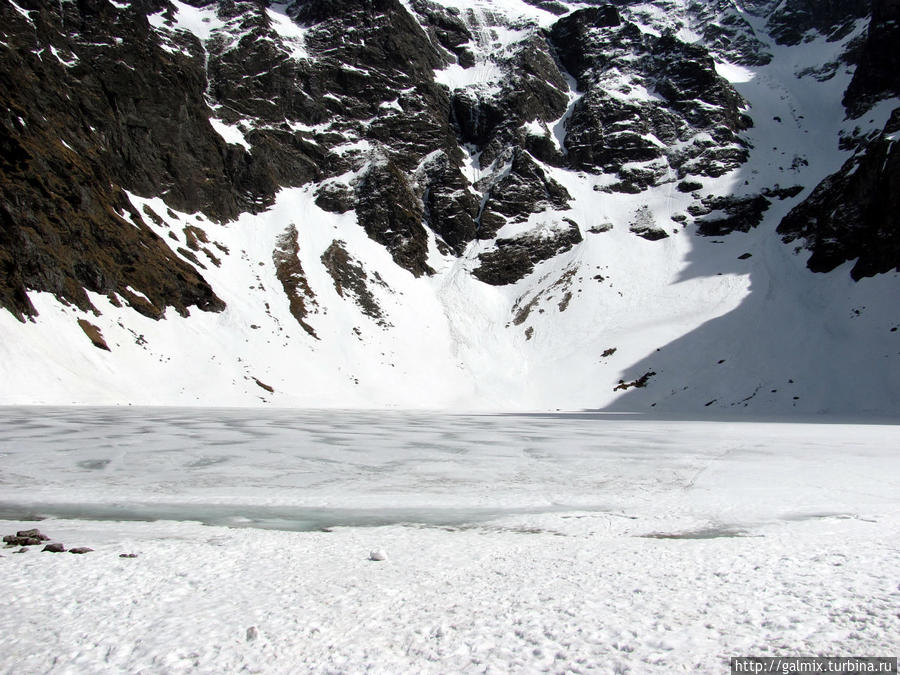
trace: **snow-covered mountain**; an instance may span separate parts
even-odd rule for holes
[[[0,382],[0,402],[498,408],[606,408],[617,410],[879,413],[900,412],[900,63],[900,5],[894,0],[620,0],[611,4],[557,0],[303,0],[288,3],[228,0],[0,0]]]

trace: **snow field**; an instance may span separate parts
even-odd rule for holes
[[[888,524],[828,518],[773,527],[745,538],[672,540],[636,538],[606,514],[572,513],[542,518],[536,523],[508,521],[468,529],[395,526],[298,533],[201,527],[191,523],[108,523],[45,521],[38,525],[58,539],[89,541],[96,552],[82,556],[30,553],[0,559],[7,611],[0,613],[0,630],[11,639],[0,656],[0,669],[33,672],[379,672],[537,672],[606,673],[723,672],[730,655],[894,654],[900,629],[897,613],[900,554],[888,542],[900,535],[896,520]],[[387,561],[370,562],[367,552],[374,544],[387,550]],[[2,522],[6,532],[31,523]],[[137,552],[137,559],[119,559],[122,552]],[[251,626],[257,628],[257,639],[246,639]]]

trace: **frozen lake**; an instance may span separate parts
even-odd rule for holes
[[[0,413],[0,526],[5,534],[37,526],[57,542],[94,549],[87,555],[0,551],[0,581],[6,600],[0,613],[0,672],[285,673],[616,673],[727,672],[730,656],[837,654],[895,655],[900,639],[900,427],[886,424],[666,420],[592,414],[475,415],[387,412],[94,408],[1,408]],[[369,561],[372,549],[384,550],[386,561]]]
[[[132,520],[194,520],[209,524],[303,530],[340,525],[379,525],[397,523],[456,524],[508,515],[579,511],[694,518],[735,528],[765,520],[832,514],[858,514],[896,504],[900,477],[900,425],[668,420],[593,413],[493,415],[392,412],[155,408],[0,408],[0,516],[19,519],[29,516]]]

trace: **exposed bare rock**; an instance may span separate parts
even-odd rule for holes
[[[853,78],[843,97],[844,105],[852,117],[859,117],[875,103],[887,98],[900,96],[900,50],[897,45],[900,40],[900,3],[895,0],[871,0],[871,8],[872,16],[866,38],[856,58],[858,62]],[[850,5],[866,5],[870,3],[857,0]]]
[[[708,218],[697,219],[698,233],[705,236],[719,236],[737,231],[742,232],[748,232],[759,225],[762,221],[764,214],[771,206],[771,202],[765,197],[761,195],[750,195],[737,197],[707,197],[702,200],[703,208],[703,214],[711,214]],[[699,213],[700,209],[693,212]]]
[[[472,40],[472,36],[459,10],[453,7],[445,7],[429,0],[412,0],[411,5],[418,16],[427,27],[427,32],[432,42],[438,44],[452,54],[461,66],[469,67],[472,56],[466,47],[467,43]]]
[[[427,265],[428,237],[423,225],[424,209],[403,172],[393,161],[380,161],[372,164],[361,178],[357,186],[358,205],[357,214],[360,223],[370,238],[386,247],[397,264],[411,272],[415,276],[430,275],[434,271]]]
[[[316,332],[306,320],[313,308],[317,307],[317,302],[314,294],[308,283],[298,256],[299,252],[298,233],[295,225],[291,224],[277,239],[273,257],[277,277],[289,301],[290,312],[305,331],[313,337],[317,338]]]
[[[744,101],[732,86],[716,73],[714,62],[708,51],[700,45],[685,44],[668,33],[658,37],[642,32],[635,24],[624,21],[613,5],[578,10],[556,22],[550,36],[565,67],[577,78],[579,88],[586,92],[568,120],[565,144],[570,167],[597,173],[618,174],[619,181],[610,190],[636,193],[669,178],[669,168],[675,169],[679,178],[691,174],[717,177],[741,165],[748,158],[746,147],[738,134],[753,122],[743,113]],[[628,96],[638,86],[657,95],[647,100]]]
[[[637,379],[630,382],[626,382],[623,380],[619,380],[618,384],[614,387],[614,391],[626,391],[631,388],[644,388],[648,385],[649,379],[657,374],[655,371],[649,371]]]
[[[473,271],[473,275],[480,280],[491,285],[504,285],[513,283],[527,276],[533,269],[535,264],[566,251],[583,241],[579,226],[573,221],[566,219],[559,227],[528,233],[520,237],[507,239],[501,238],[496,241],[496,248],[479,256],[480,266]]]
[[[766,65],[772,61],[771,45],[767,43],[764,36],[759,35],[751,22],[754,16],[763,16],[770,12],[774,3],[770,0],[747,0],[741,4],[742,11],[736,11],[735,3],[730,0],[692,0],[690,7],[696,22],[696,31],[702,35],[704,44],[712,51],[733,63],[752,66]]]
[[[650,241],[658,241],[669,237],[669,234],[655,223],[653,215],[647,206],[643,206],[636,211],[634,219],[629,228],[631,232],[641,237]]]
[[[40,536],[20,535],[15,536],[9,535],[3,536],[3,542],[9,547],[13,547],[18,546],[23,547],[39,545],[40,544],[47,540],[47,537]]]
[[[461,255],[467,244],[477,236],[477,221],[480,204],[470,185],[460,170],[444,152],[438,152],[427,161],[424,167],[426,178],[426,186],[423,196],[425,221],[428,225],[450,248],[457,255]]]
[[[798,45],[811,30],[824,35],[831,41],[836,41],[847,35],[852,29],[855,20],[866,16],[870,11],[872,0],[787,0],[777,4],[773,12],[768,16],[767,28],[779,44]]]
[[[266,391],[270,393],[274,393],[274,388],[255,377],[253,377],[254,382],[261,388]]]
[[[588,230],[589,233],[595,234],[599,234],[611,231],[613,228],[613,224],[607,221],[590,226]]]
[[[339,296],[352,299],[360,308],[365,315],[371,317],[382,326],[386,326],[383,313],[375,297],[369,288],[369,283],[373,282],[385,286],[376,272],[371,280],[360,262],[350,256],[345,247],[345,242],[336,239],[326,250],[321,257],[322,262],[334,281],[335,289]]]
[[[111,351],[105,340],[99,327],[84,319],[79,319],[78,324],[91,341],[94,346],[105,351]]]
[[[524,222],[530,214],[541,212],[548,209],[567,209],[571,198],[566,189],[547,175],[537,162],[526,152],[517,149],[513,152],[508,171],[504,177],[490,186],[480,219],[479,238],[488,239],[496,235],[497,231],[510,220],[514,222]]]
[[[315,200],[316,205],[326,211],[336,213],[344,213],[354,208],[355,202],[353,193],[348,186],[343,183],[337,182],[324,182],[319,188],[316,193]]]
[[[848,260],[857,260],[850,273],[854,280],[900,268],[900,190],[900,143],[896,140],[900,132],[900,107],[893,114],[885,129],[847,161],[840,170],[820,183],[808,198],[792,210],[777,227],[785,242],[803,239],[804,247],[812,252],[807,264],[813,272],[828,272]]]

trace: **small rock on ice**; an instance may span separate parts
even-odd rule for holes
[[[370,561],[386,561],[387,557],[384,551],[380,549],[375,549],[370,552],[369,557]]]
[[[256,626],[252,626],[246,629],[246,637],[247,641],[255,641],[258,637],[258,630]]]

